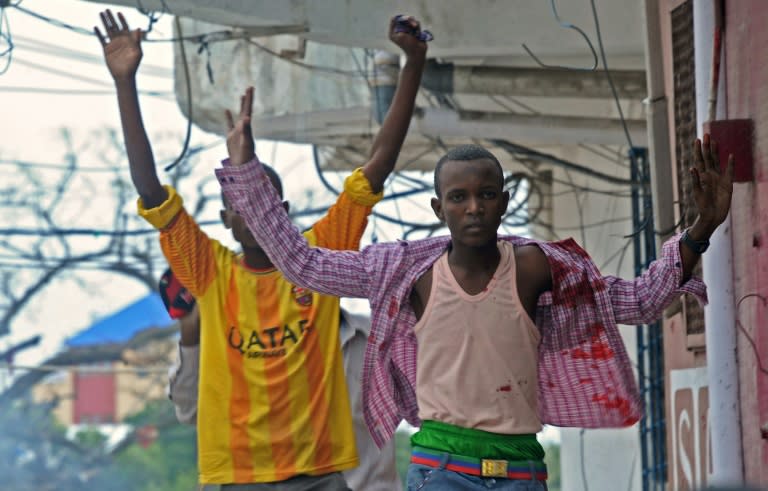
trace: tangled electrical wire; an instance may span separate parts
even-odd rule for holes
[[[395,171],[387,182],[385,195],[382,201],[392,202],[395,207],[395,215],[374,209],[371,217],[402,228],[402,238],[407,239],[417,233],[428,236],[444,228],[444,224],[434,219],[427,221],[416,221],[412,219],[404,219],[397,206],[398,201],[423,195],[423,201],[418,205],[423,208],[435,194],[432,176],[427,179],[414,176],[401,171]],[[510,200],[507,212],[502,221],[503,231],[512,233],[517,229],[537,220],[542,207],[534,208],[530,206],[533,197],[538,198],[538,203],[542,203],[542,191],[534,179],[524,172],[515,172],[505,176],[504,189],[510,193]],[[338,172],[334,169],[329,169],[323,164],[333,160],[325,148],[313,145],[313,160],[316,173],[325,189],[337,196],[342,191],[331,182],[326,174],[330,172]],[[432,148],[427,152],[422,152],[413,159],[402,164],[400,168],[407,168],[413,161],[436,149]],[[396,184],[399,189],[393,190]]]
[[[13,38],[10,27],[10,23],[7,14],[7,8],[11,5],[7,0],[0,0],[0,59],[5,58],[5,62],[0,69],[0,76],[7,72],[11,64],[14,45]]]

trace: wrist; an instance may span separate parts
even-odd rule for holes
[[[682,245],[690,250],[694,253],[698,255],[702,254],[708,249],[710,244],[708,238],[702,239],[698,239],[690,233],[690,229],[686,229],[682,234],[680,241]]]
[[[248,157],[238,156],[234,157],[230,157],[230,161],[231,165],[236,166],[244,165],[245,164],[254,160],[255,156],[255,154],[253,154]]]
[[[693,225],[687,229],[689,237],[695,241],[706,241],[710,238],[717,226],[713,224],[703,220],[697,219]]]
[[[135,76],[131,75],[132,76],[127,76],[115,77],[114,82],[117,89],[136,89],[136,81]]]
[[[406,58],[404,68],[411,67],[417,68],[421,68],[425,64],[426,58],[426,51],[423,51],[415,53],[406,53]]]
[[[194,347],[199,345],[199,336],[190,335],[188,334],[186,335],[182,330],[180,338],[179,344],[184,347]]]

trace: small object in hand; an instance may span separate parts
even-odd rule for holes
[[[395,32],[404,32],[412,35],[421,41],[426,42],[432,41],[434,37],[430,31],[426,30],[422,30],[418,28],[414,28],[407,17],[403,15],[397,15],[395,19]]]
[[[192,311],[196,302],[194,298],[184,286],[180,282],[170,268],[163,273],[159,283],[159,291],[164,304],[171,318],[176,319],[180,319]]]

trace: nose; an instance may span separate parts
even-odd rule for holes
[[[467,202],[467,208],[466,210],[467,214],[474,215],[482,214],[484,211],[484,206],[481,199],[480,201],[477,197],[470,197]]]

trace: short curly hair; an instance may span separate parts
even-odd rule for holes
[[[504,176],[503,169],[498,159],[488,150],[476,144],[469,144],[456,147],[450,150],[437,161],[434,173],[434,187],[437,197],[441,196],[439,178],[441,170],[444,164],[449,161],[470,161],[474,160],[487,159],[495,163],[499,171],[500,184],[503,188],[504,182]]]

